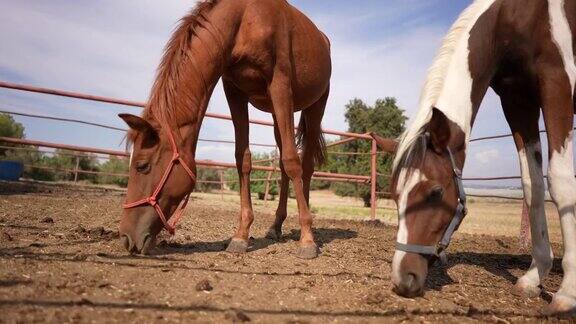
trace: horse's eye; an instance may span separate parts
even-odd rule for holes
[[[135,167],[138,173],[148,173],[150,170],[150,165],[148,162],[144,161],[138,161],[140,162],[136,162]]]
[[[427,198],[428,202],[432,203],[436,203],[441,201],[443,196],[444,191],[442,187],[438,186],[436,186],[432,188]]]

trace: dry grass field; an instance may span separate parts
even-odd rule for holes
[[[519,237],[522,208],[522,201],[492,198],[475,198],[468,198],[468,214],[458,233],[478,234],[513,237]],[[311,196],[311,207],[317,218],[351,220],[370,220],[370,209],[363,207],[363,202],[359,199],[335,196],[331,191],[312,191]],[[551,240],[558,243],[562,241],[558,213],[553,203],[546,202],[546,212]],[[388,200],[378,200],[378,206],[377,219],[391,225],[397,225],[397,215],[395,202]],[[230,208],[238,208],[239,198],[237,194],[228,191],[222,195],[217,193],[205,194],[196,192],[194,196],[205,199],[216,199],[231,204]],[[256,210],[266,213],[274,213],[278,201],[265,202],[254,198],[253,200]],[[289,199],[289,211],[293,217],[296,213],[296,200]]]

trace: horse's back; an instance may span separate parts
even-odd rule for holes
[[[326,37],[311,20],[298,10],[283,0],[246,0],[246,6],[239,25],[237,40],[232,53],[233,62],[241,62],[232,68],[232,75],[236,78],[250,79],[248,83],[235,82],[247,92],[262,92],[252,97],[260,99],[252,103],[260,109],[267,110],[268,100],[263,100],[266,93],[263,82],[271,80],[274,74],[279,70],[287,73],[292,82],[292,90],[295,109],[300,110],[306,108],[319,100],[326,91],[329,84],[331,73],[330,47]]]

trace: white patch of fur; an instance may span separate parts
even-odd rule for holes
[[[574,177],[573,147],[572,143],[573,137],[573,132],[570,132],[560,152],[553,151],[550,160],[548,173],[549,191],[557,207],[559,212],[564,245],[563,268],[564,272],[564,276],[559,293],[570,296],[576,296],[576,217],[574,213],[574,209],[576,202],[576,180]]]
[[[563,146],[559,152],[553,151],[550,160],[548,174],[549,188],[551,196],[553,197],[559,208],[563,208],[570,207],[576,203],[576,179],[574,178],[573,151],[572,140],[573,136],[573,132],[571,131]]]
[[[134,149],[133,145],[131,145],[130,150],[129,163],[129,167],[131,167],[132,161],[133,159]]]
[[[405,168],[401,170],[399,178],[402,179],[406,179],[406,181],[399,182],[397,186],[397,192],[399,192],[398,207],[398,223],[397,242],[407,244],[408,242],[408,231],[405,220],[405,216],[409,194],[414,188],[419,183],[428,179],[417,169],[409,171],[409,170]],[[396,250],[392,262],[392,279],[394,284],[399,284],[401,280],[400,265],[402,260],[406,254],[406,252]]]
[[[392,283],[397,286],[401,284],[402,282],[402,278],[400,266],[403,259],[406,255],[407,253],[403,251],[397,250],[395,250],[394,255],[392,261],[392,276],[391,274]]]
[[[393,164],[395,170],[399,165],[401,158],[421,133],[424,126],[430,121],[432,114],[432,109],[437,103],[443,93],[449,96],[466,95],[470,100],[470,90],[466,93],[446,93],[450,90],[454,87],[446,87],[446,84],[453,85],[458,85],[460,81],[468,85],[470,76],[467,61],[467,48],[469,33],[479,17],[493,4],[495,0],[477,0],[468,7],[459,17],[445,37],[433,64],[430,68],[420,97],[419,109],[410,126],[402,136]],[[445,111],[439,107],[450,118],[464,129],[469,129],[471,126],[462,127],[461,123],[472,114],[466,110],[471,110],[471,104],[461,107],[444,107],[444,109],[453,109],[453,111]],[[460,118],[454,117],[459,113],[465,114]],[[462,72],[465,74],[461,75],[453,72]]]
[[[404,168],[401,172],[399,178],[407,180],[398,183],[396,189],[398,193],[399,191],[398,208],[399,225],[398,229],[397,242],[406,244],[408,239],[408,234],[405,223],[405,214],[407,206],[409,194],[414,188],[418,184],[423,181],[427,180],[425,176],[418,169],[410,170]]]
[[[572,93],[574,93],[576,78],[576,66],[574,60],[573,44],[572,33],[565,12],[565,0],[548,0],[549,14],[550,18],[551,32],[554,42],[558,48],[563,60],[565,69],[571,84]]]

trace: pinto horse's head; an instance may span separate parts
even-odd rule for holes
[[[127,123],[130,128],[129,137],[133,144],[130,164],[128,188],[119,229],[120,237],[125,248],[131,253],[138,253],[147,254],[154,248],[157,234],[164,228],[172,233],[174,227],[169,221],[170,217],[177,211],[180,204],[194,188],[195,173],[194,164],[186,144],[178,145],[172,132],[176,132],[148,121],[140,117],[128,114],[118,115]]]
[[[439,110],[433,109],[431,120],[425,127],[420,135],[412,139],[409,144],[401,143],[397,153],[397,161],[391,183],[391,191],[398,207],[399,220],[396,249],[392,263],[392,273],[393,289],[397,294],[406,297],[422,296],[429,265],[441,249],[437,248],[457,212],[460,191],[455,180],[454,166],[462,167],[457,161],[463,161],[464,145],[464,137],[459,134],[458,127],[454,124]],[[397,147],[393,141],[374,136],[381,149],[390,152],[396,151]],[[452,163],[450,155],[454,158],[456,164]]]

